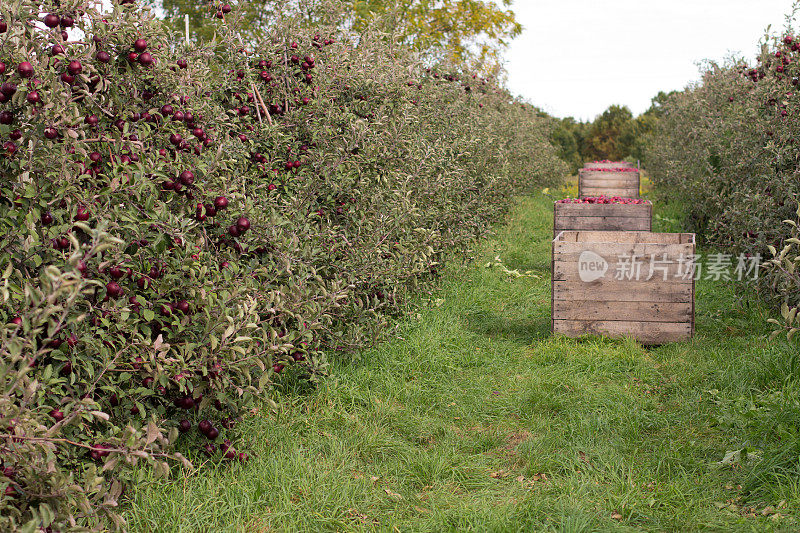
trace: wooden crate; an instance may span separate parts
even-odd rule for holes
[[[626,168],[637,168],[635,164],[626,162],[622,162],[600,163],[602,162],[594,163],[585,163],[584,169],[603,169]]]
[[[583,198],[597,196],[607,196],[612,197],[616,196],[628,198],[639,198],[640,184],[640,171],[626,172],[592,171],[580,169],[579,174],[579,197]]]
[[[646,232],[590,231],[565,231],[559,233],[553,241],[552,258],[552,332],[566,336],[601,335],[616,338],[631,336],[647,346],[687,340],[694,335],[694,278],[691,262],[695,252],[695,234],[662,234]],[[630,259],[634,254],[640,258],[640,276],[636,276],[633,270],[624,267],[637,263]],[[618,276],[621,269],[626,275]]]
[[[621,231],[652,231],[652,204],[589,204],[563,203],[555,202],[554,207],[554,236],[562,231],[573,230]]]

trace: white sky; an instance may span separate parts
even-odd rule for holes
[[[792,0],[584,0],[515,0],[512,6],[525,32],[515,40],[505,54],[511,91],[555,116],[591,120],[613,104],[627,105],[637,115],[649,107],[651,98],[659,92],[680,89],[699,78],[697,63],[704,59],[722,60],[732,52],[741,53],[752,59],[758,50],[758,43],[769,24],[775,32],[783,29],[786,15],[792,10]]]

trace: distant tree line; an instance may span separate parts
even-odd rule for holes
[[[598,160],[635,160],[644,161],[646,144],[661,115],[661,107],[668,97],[667,93],[661,92],[652,99],[651,107],[636,118],[627,106],[612,105],[592,122],[580,122],[571,117],[557,120],[557,124],[550,138],[558,148],[560,157],[569,164],[575,172],[587,161]]]

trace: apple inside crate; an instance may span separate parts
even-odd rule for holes
[[[655,345],[688,340],[694,336],[694,279],[695,235],[686,233],[659,233],[628,231],[562,231],[554,238],[552,252],[552,332],[572,337],[595,335],[615,338],[632,337],[644,344]]]
[[[579,174],[579,180],[578,189],[580,198],[602,196],[612,197],[639,198],[640,194],[640,173],[637,169],[620,170],[580,169]]]
[[[618,198],[590,198],[582,200],[562,200],[554,203],[554,236],[562,231],[575,230],[620,231],[652,231],[652,204],[648,201],[638,199]],[[595,200],[602,203],[586,203],[586,200]]]
[[[590,162],[585,164],[584,169],[604,169],[627,168],[637,168],[633,163],[622,162],[598,161],[596,162]]]

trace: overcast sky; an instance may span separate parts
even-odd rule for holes
[[[792,0],[670,0],[657,2],[650,0],[515,0],[512,7],[525,30],[512,44],[506,55],[510,89],[554,116],[591,120],[613,104],[625,104],[637,115],[649,107],[651,98],[661,90],[681,89],[699,77],[697,63],[704,59],[722,60],[731,52],[741,53],[751,58],[756,54],[759,40],[770,23],[775,31],[784,28],[785,17],[792,9]]]

